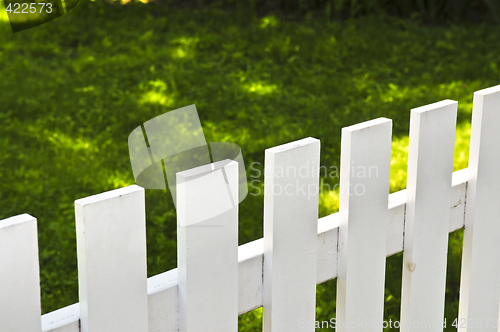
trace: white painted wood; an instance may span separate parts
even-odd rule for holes
[[[328,280],[330,280],[332,275],[337,275],[337,251],[338,229],[339,222],[338,213],[337,213],[318,219],[317,253],[316,276],[316,283],[319,284]]]
[[[407,180],[407,193],[403,266],[403,275],[401,309],[401,332],[421,331],[423,322],[427,331],[442,331],[443,327],[446,281],[447,257],[451,194],[457,109],[457,101],[446,100],[411,110]]]
[[[226,160],[177,173],[177,213],[178,223],[177,234],[179,298],[180,308],[179,332],[198,331],[217,332],[221,331],[236,332],[238,328],[238,162]]]
[[[314,331],[316,294],[317,226],[318,214],[319,165],[320,141],[313,138],[307,138],[269,149],[265,153],[264,236],[263,332]]]
[[[144,189],[135,185],[85,198],[75,201],[77,237],[78,267],[81,327],[82,332],[110,332],[135,331],[139,332],[148,331],[148,312],[146,256],[145,207]]]
[[[179,312],[177,268],[148,278],[148,290],[150,331],[159,332],[177,332],[179,328],[178,322]],[[263,238],[241,245],[238,249],[239,273],[239,304],[238,314],[241,315],[262,306]],[[334,214],[318,219],[317,270],[317,284],[337,278],[337,242],[339,213]],[[403,247],[403,234],[406,191],[402,190],[389,195],[389,209],[387,247],[387,256],[401,252]],[[453,173],[453,182],[452,195],[454,199],[450,207],[452,212],[450,218],[450,233],[463,227],[467,180],[467,168]],[[58,327],[54,328],[50,323],[51,319],[45,319],[56,312],[48,313],[42,317],[42,331],[47,332],[78,332],[79,320],[79,311],[72,307],[80,304],[76,304],[60,309]]]
[[[239,246],[238,255],[239,266],[238,271],[238,299],[238,315],[258,308],[262,306],[262,286],[263,272],[262,274],[264,240],[262,238]]]
[[[465,223],[465,211],[466,193],[467,187],[468,169],[463,169],[453,173],[452,180],[452,195],[450,216],[449,231],[450,233],[456,230],[464,227]]]
[[[53,332],[80,332],[80,303],[74,304],[52,312],[46,314],[41,317],[42,327],[42,332],[52,331]]]
[[[179,323],[178,319],[179,315],[178,282],[178,269],[174,269],[149,278],[148,283],[149,304],[150,322],[149,327],[151,332],[177,332],[179,329]],[[238,314],[240,315],[258,308],[262,306],[262,276],[263,254],[263,238],[238,246],[239,276],[238,288],[239,304]]]
[[[0,220],[0,332],[35,331],[41,331],[41,321],[39,265],[38,254],[37,222],[35,218],[27,214],[23,214],[6,219]]]
[[[459,313],[460,324],[464,323],[462,331],[498,331],[492,322],[499,316],[500,286],[500,177],[499,167],[500,163],[500,86],[491,88],[475,92],[474,96],[469,159],[467,198],[462,267]],[[490,326],[483,325],[490,319]]]
[[[156,332],[177,332],[179,328],[178,320],[179,311],[177,268],[148,278],[149,320],[149,330]],[[239,276],[239,285],[238,316],[262,306],[262,272],[264,248],[264,240],[263,238],[238,246]],[[337,278],[337,256],[338,212],[318,220],[318,239],[317,284]],[[389,209],[387,247],[387,257],[403,251],[403,233],[406,190],[402,190],[389,195]],[[452,203],[450,207],[452,212],[450,216],[450,233],[463,227],[467,180],[467,168],[453,173]],[[51,317],[54,312],[42,316],[42,332],[74,332],[79,331],[79,309],[72,308],[76,305],[61,308],[57,328],[50,324],[51,320],[44,317]]]
[[[388,205],[392,120],[380,118],[349,127],[343,128],[341,148],[339,247],[337,289],[337,331],[382,331],[385,275],[385,264],[387,249]]]
[[[390,256],[403,250],[404,223],[406,207],[406,190],[402,190],[397,192],[396,192],[389,195],[389,202],[388,206],[389,212],[387,230],[386,256]]]
[[[239,315],[246,313],[262,306],[262,276],[263,254],[263,238],[239,246]],[[318,240],[317,249],[318,253],[317,268],[317,284],[337,278],[337,242],[339,213],[334,214],[318,219]],[[392,235],[387,237],[387,256],[401,252],[403,247],[403,232],[406,191],[404,190],[389,195],[389,209],[388,232]],[[168,306],[169,310],[174,312],[173,308],[177,308],[177,279],[167,279],[171,281],[163,284],[169,285],[164,287],[153,285],[152,279],[167,280],[163,275],[167,273],[177,273],[175,269],[148,279],[148,294],[157,296],[158,300],[150,306],[150,312],[154,312],[156,304],[168,302],[173,304]],[[453,195],[457,197],[465,197],[466,178],[466,169],[454,173]],[[172,324],[172,320],[165,321],[158,325],[166,328],[151,331],[177,331],[178,326]],[[450,224],[461,225],[456,228],[450,229],[450,233],[463,226],[463,209],[462,214],[456,216],[456,220],[452,218]]]
[[[155,332],[178,331],[179,321],[178,276],[178,269],[174,269],[152,277],[148,278],[148,289],[149,327],[149,332]]]

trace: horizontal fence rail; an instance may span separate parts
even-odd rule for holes
[[[407,189],[388,194],[392,121],[382,118],[343,128],[342,135],[340,194],[339,212],[317,219],[320,140],[308,138],[266,150],[264,198],[264,238],[238,246],[238,162],[227,160],[177,173],[177,216],[178,268],[147,278],[144,188],[134,185],[75,201],[80,302],[40,316],[40,288],[36,218],[26,214],[0,220],[0,332],[23,331],[64,332],[131,331],[138,332],[237,331],[237,316],[263,306],[263,332],[314,331],[315,285],[337,278],[337,317],[341,331],[382,331],[384,300],[385,258],[404,251],[401,323],[425,319],[435,324],[429,331],[442,331],[439,321],[443,317],[448,233],[465,227],[460,296],[459,319],[466,322],[462,331],[497,331],[497,325],[477,326],[478,318],[498,319],[500,306],[500,174],[497,169],[500,162],[500,86],[475,92],[474,100],[469,163],[468,168],[452,172],[457,103],[447,100],[411,110]],[[277,169],[288,167],[308,169],[308,176],[278,176]],[[376,176],[357,176],[352,165],[376,170]],[[364,329],[351,323],[359,318],[370,321],[372,325]],[[317,192],[294,190],[304,186],[309,189],[316,186]],[[411,326],[403,327],[400,331],[412,331]],[[477,325],[466,326],[473,319]]]

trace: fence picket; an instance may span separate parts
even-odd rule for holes
[[[81,332],[118,332],[127,331],[148,332],[148,307],[146,261],[145,205],[144,188],[133,185],[75,201],[77,238]]]
[[[178,281],[177,268],[148,278],[149,324],[150,332],[178,332],[179,318]],[[241,315],[262,306],[263,247],[263,238],[239,246],[239,269],[238,273],[239,285],[238,301],[239,305],[238,314]],[[337,277],[337,245],[339,212],[318,219],[317,256],[317,280],[318,284]],[[404,215],[406,204],[406,189],[389,195],[389,206],[387,248],[386,256],[390,256],[403,251],[403,239]],[[79,303],[42,315],[42,332],[79,332]],[[452,192],[453,200],[450,206],[452,212],[450,216],[450,233],[464,226],[464,206],[466,202],[467,168],[453,173]]]
[[[499,170],[500,160],[500,137],[499,133],[500,123],[500,86],[475,92],[474,97],[469,158],[467,198],[460,293],[459,316],[458,322],[461,327],[460,331],[497,331],[500,295],[500,192],[497,188],[500,184],[500,174]]]
[[[452,199],[452,179],[457,107],[457,101],[446,100],[411,110],[407,183],[407,194],[403,267],[403,279],[400,323],[402,332],[413,331],[442,331],[443,327],[446,281],[447,252],[450,214],[450,203]]]
[[[0,332],[31,331],[41,331],[40,285],[37,228],[37,219],[27,214],[23,214],[6,219],[0,220]]]
[[[382,331],[384,296],[386,249],[388,222],[388,205],[392,120],[379,118],[342,129],[341,155],[339,246],[337,290],[337,331]]]
[[[306,138],[298,141],[267,149],[265,153],[264,220],[264,266],[263,297],[263,332],[315,331],[316,278],[318,213],[319,169],[320,140],[312,138]]]
[[[218,332],[222,331],[233,332],[238,331],[238,169],[238,162],[227,160],[177,173],[177,218],[178,273],[180,310],[179,332],[196,331]]]
[[[316,285],[337,277],[336,332],[383,331],[383,322],[386,257],[403,251],[403,282],[400,326],[401,331],[441,331],[445,296],[448,234],[465,226],[458,320],[446,323],[463,331],[500,331],[500,199],[498,166],[500,162],[500,85],[475,92],[468,168],[452,173],[457,102],[448,100],[411,110],[407,189],[388,195],[390,166],[392,120],[381,118],[343,128],[341,151],[340,212],[318,219],[320,141],[311,137],[266,150],[264,206],[264,237],[238,247],[239,166],[236,161],[226,160],[177,173],[177,222],[178,267],[147,279],[144,189],[134,185],[75,201],[80,302],[40,316],[40,285],[36,218],[26,214],[0,220],[0,332],[22,331],[63,332],[107,332],[130,331],[145,332],[238,331],[238,316],[263,305],[263,332],[315,331]]]

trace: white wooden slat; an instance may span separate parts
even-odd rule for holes
[[[468,169],[463,169],[453,173],[452,180],[451,207],[450,214],[449,231],[450,233],[454,231],[464,227],[465,223],[465,208],[467,187]]]
[[[337,275],[337,251],[338,229],[339,222],[338,213],[336,213],[319,219],[318,222],[317,251],[316,278],[316,283],[319,284],[331,279],[332,275]]]
[[[320,141],[313,138],[307,138],[269,149],[265,152],[264,241],[263,332],[314,331],[316,294],[316,283],[317,237]]]
[[[407,191],[403,268],[403,275],[400,325],[402,332],[420,331],[424,325],[427,331],[442,331],[443,327],[446,281],[447,257],[451,194],[455,137],[457,109],[457,101],[446,100],[411,110],[407,181]]]
[[[500,86],[475,92],[474,96],[471,132],[466,212],[460,294],[459,315],[459,325],[464,326],[459,331],[498,331],[493,320],[498,320],[500,295],[500,192],[498,188],[500,184],[500,137],[499,133],[500,123]]]
[[[384,117],[348,127],[343,128],[341,147],[339,247],[337,289],[337,331],[382,331],[384,299],[385,266],[387,243],[388,204],[392,122]]]
[[[389,202],[388,207],[389,211],[388,220],[387,231],[386,254],[387,257],[399,252],[403,250],[404,223],[406,206],[406,190],[402,190],[397,192],[396,192],[389,195]]]
[[[41,321],[39,265],[38,254],[37,219],[27,214],[24,214],[0,220],[0,332],[33,331],[41,331]]]
[[[238,162],[225,160],[177,173],[177,215],[178,225],[177,232],[179,299],[180,310],[179,317],[179,332],[197,331],[217,332],[221,331],[236,332],[238,328]]]
[[[238,260],[239,264],[238,273],[238,315],[258,308],[262,306],[262,279],[263,254],[264,242],[262,238],[239,246],[238,251]]]
[[[42,332],[80,332],[80,305],[81,304],[77,303],[43,315],[41,319],[42,323]]]
[[[178,331],[179,321],[178,323],[179,311],[178,286],[178,269],[173,269],[161,274],[156,275],[148,279],[148,289],[149,327],[149,332],[157,332]]]
[[[144,189],[135,185],[124,188],[81,199],[75,201],[76,219],[79,286],[81,328],[82,332],[110,332],[135,331],[139,332],[148,331],[148,311],[146,255],[145,206]]]
[[[179,328],[178,323],[178,289],[177,268],[149,278],[148,283],[150,331],[159,332],[177,332]],[[242,245],[238,247],[239,275],[239,309],[238,314],[240,315],[262,306],[262,292],[263,238]],[[339,212],[334,214],[318,219],[317,270],[317,284],[337,278],[337,244]],[[403,233],[406,190],[402,190],[389,195],[389,206],[387,248],[386,256],[389,256],[401,252],[403,247]],[[453,173],[453,181],[450,223],[450,233],[464,226],[464,207],[466,202],[467,168]],[[56,312],[45,314],[42,318],[42,331],[47,332],[69,332],[78,331],[79,321],[79,309],[75,311],[76,304],[58,310],[58,328],[54,328],[49,322],[54,319],[49,318]]]

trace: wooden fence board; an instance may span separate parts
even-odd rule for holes
[[[384,301],[385,263],[387,250],[388,206],[392,120],[380,118],[342,129],[341,157],[339,246],[337,289],[337,332],[357,331],[382,331]]]
[[[457,107],[457,101],[446,100],[411,110],[407,183],[407,191],[403,268],[403,279],[400,323],[402,332],[415,331],[442,331],[443,327],[446,281],[447,256],[450,213],[450,203],[452,199],[452,180]]]
[[[38,250],[37,219],[27,214],[23,214],[6,219],[0,220],[0,332],[35,331],[41,331],[40,286]]]
[[[468,183],[461,280],[459,312],[459,321],[460,331],[481,331],[490,332],[497,331],[500,295],[500,189],[500,174],[499,170],[500,160],[500,85],[492,88],[479,91],[474,94],[468,174]]]
[[[318,231],[318,206],[320,141],[313,138],[307,138],[265,150],[265,159],[264,214],[264,252],[263,331],[267,332],[311,331],[315,331],[316,289],[316,271]]]
[[[238,328],[238,171],[238,162],[224,160],[216,163],[177,173],[177,213],[178,223],[177,232],[179,299],[180,310],[179,315],[179,332],[198,331],[217,332],[221,331],[236,332]]]
[[[77,237],[78,265],[81,332],[97,332],[148,331],[148,312],[146,252],[145,206],[144,189],[134,185],[74,201],[75,202]]]

